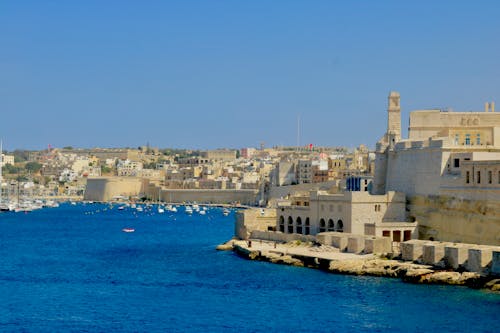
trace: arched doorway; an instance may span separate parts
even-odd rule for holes
[[[343,221],[339,219],[337,222],[337,231],[339,232],[343,232]]]
[[[284,232],[285,228],[284,223],[284,217],[282,216],[280,216],[279,221],[279,230],[280,232]]]
[[[319,232],[325,232],[326,230],[326,223],[324,219],[321,219],[320,221],[319,228]]]
[[[328,222],[328,231],[334,231],[335,229],[334,225],[334,221],[331,219],[329,219]]]
[[[305,221],[305,235],[309,235],[310,233],[310,221],[308,217],[307,217]]]
[[[289,217],[288,218],[288,231],[286,232],[290,233],[293,233],[293,220],[291,216]]]
[[[303,231],[302,225],[302,221],[301,217],[297,217],[296,222],[296,233],[301,234],[302,234],[302,229]]]

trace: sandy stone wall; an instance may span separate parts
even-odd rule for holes
[[[136,196],[143,192],[144,184],[140,178],[128,177],[100,177],[96,178],[87,178],[87,185],[84,197],[84,200],[99,201],[108,201],[117,196]]]
[[[248,239],[253,231],[268,231],[269,227],[273,228],[276,227],[276,209],[266,209],[256,208],[254,209],[247,209],[239,211],[236,215],[235,231],[235,235],[241,239]]]
[[[492,245],[500,245],[500,202],[496,201],[475,201],[443,196],[413,196],[408,198],[409,202],[409,215],[415,217],[419,224],[419,239],[430,239],[442,241]]]
[[[181,190],[166,189],[161,191],[161,201],[178,203],[187,202],[209,203],[218,204],[227,204],[237,202],[246,205],[256,205],[258,190],[203,190],[199,189],[193,190],[189,190],[185,189]]]

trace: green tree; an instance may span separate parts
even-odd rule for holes
[[[20,169],[19,167],[14,166],[10,164],[7,164],[3,166],[2,171],[6,174],[15,174],[19,173]]]
[[[101,165],[101,173],[104,174],[108,174],[112,172],[112,169],[109,167],[105,165]]]
[[[32,173],[36,173],[39,172],[43,165],[37,162],[27,162],[25,166],[25,170]]]

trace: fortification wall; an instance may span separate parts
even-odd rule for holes
[[[386,187],[387,190],[404,192],[408,195],[429,194],[439,193],[441,179],[441,175],[445,164],[443,161],[448,161],[449,152],[443,152],[440,148],[425,147],[419,148],[418,145],[422,142],[406,142],[403,144],[411,145],[412,149],[403,149],[395,152],[391,151],[388,156]],[[407,176],[411,174],[411,179]]]
[[[128,177],[99,177],[97,178],[88,178],[87,183],[84,200],[99,201],[108,201],[117,196],[137,196],[144,190],[144,182],[140,178]]]
[[[241,239],[248,239],[253,231],[268,231],[269,227],[274,228],[276,227],[276,209],[270,209],[256,208],[254,209],[247,209],[239,211],[236,215],[235,230],[235,235]]]
[[[161,191],[161,197],[162,201],[175,203],[190,202],[221,204],[226,204],[236,202],[246,205],[253,205],[256,203],[258,191],[254,190],[207,190],[197,189],[193,190],[183,189],[179,190],[173,189],[165,189]]]
[[[327,182],[319,183],[303,184],[283,186],[271,186],[270,191],[269,198],[282,198],[286,196],[295,192],[306,192],[312,190],[328,190],[337,185],[337,181],[329,181]]]
[[[409,215],[418,221],[418,227],[419,239],[427,240],[432,239],[438,241],[456,242],[500,246],[500,201],[487,201],[469,200],[445,196],[418,196],[408,197],[408,203]]]

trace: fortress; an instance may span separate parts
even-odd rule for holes
[[[405,192],[407,199],[407,208],[410,219],[418,222],[418,238],[435,240],[495,245],[500,244],[500,114],[495,112],[493,103],[486,103],[484,112],[457,112],[438,110],[420,110],[411,112],[408,139],[401,139],[400,95],[396,92],[391,92],[389,96],[387,131],[377,143],[373,194],[381,194],[391,191]]]
[[[327,232],[343,232],[358,235],[389,238],[396,243],[417,239],[489,245],[500,245],[500,114],[494,112],[494,103],[486,103],[485,112],[454,112],[438,110],[422,110],[410,112],[409,139],[401,138],[401,114],[399,93],[391,92],[389,96],[387,130],[376,146],[375,174],[372,185],[365,178],[357,189],[349,189],[345,192],[315,190],[303,193],[297,193],[287,200],[278,204],[275,230],[287,234],[315,235]]]

